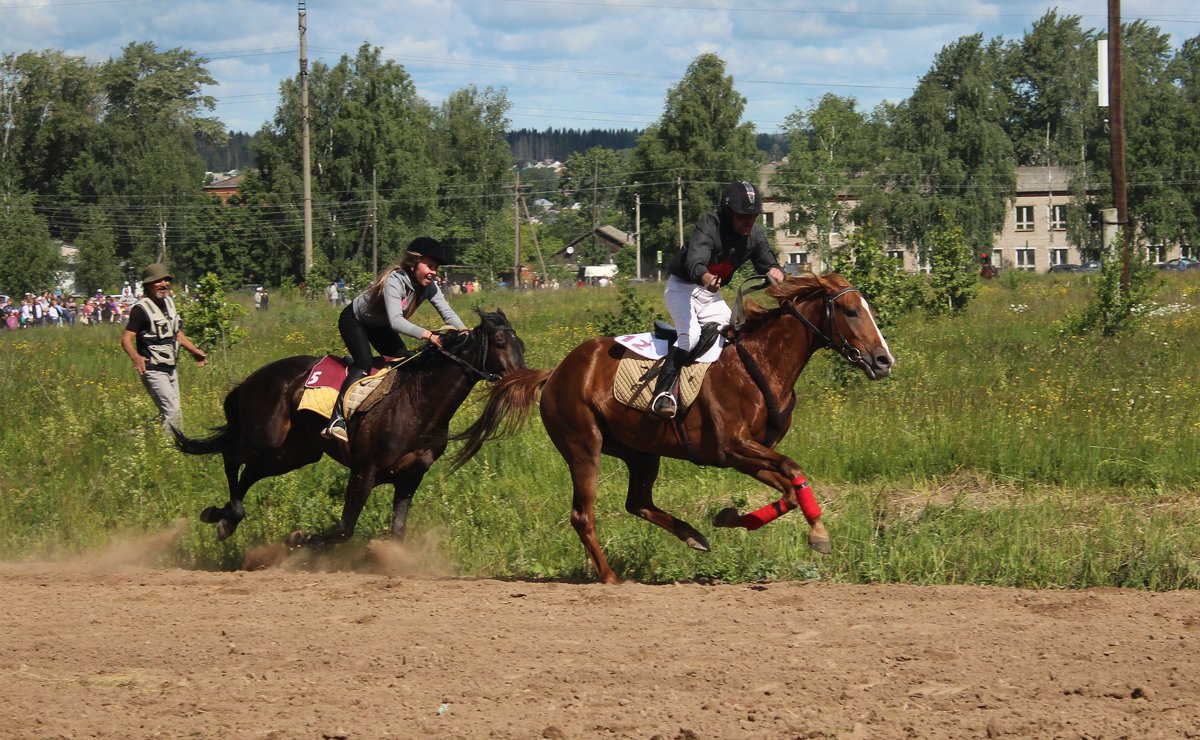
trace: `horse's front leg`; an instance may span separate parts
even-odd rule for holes
[[[828,531],[822,520],[822,512],[800,466],[794,461],[752,440],[743,439],[732,444],[726,455],[730,466],[780,491],[783,495],[780,499],[755,511],[741,515],[732,506],[719,512],[713,522],[717,527],[756,529],[799,507],[809,524],[808,542],[812,549],[826,555],[832,550]]]
[[[337,524],[329,531],[316,535],[310,535],[300,531],[291,532],[286,541],[288,547],[301,547],[320,548],[342,543],[350,539],[354,533],[359,517],[367,499],[375,484],[375,466],[365,466],[352,469],[347,487],[342,516]]]
[[[393,482],[394,491],[393,506],[390,533],[393,540],[403,543],[406,537],[407,520],[412,500],[423,478],[425,471],[423,470],[418,473]]]

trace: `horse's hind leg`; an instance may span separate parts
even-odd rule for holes
[[[658,475],[660,466],[660,456],[631,452],[621,455],[629,468],[629,485],[625,507],[628,512],[662,528],[674,535],[691,547],[706,552],[710,549],[706,538],[687,522],[659,509],[653,502],[652,489]]]
[[[222,507],[210,506],[205,508],[200,515],[201,522],[216,524],[218,541],[224,541],[234,533],[244,516],[243,500],[246,493],[253,484],[270,474],[252,465],[247,465],[239,477],[240,464],[232,453],[224,453],[225,472],[230,491],[230,500]]]

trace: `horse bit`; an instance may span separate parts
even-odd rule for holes
[[[824,324],[828,327],[828,334],[813,324],[797,309],[794,299],[787,302],[788,309],[829,346],[834,349],[853,365],[862,365],[864,360],[861,352],[850,344],[837,326],[834,316],[834,304],[839,297],[852,292],[862,294],[855,286],[847,286],[831,296],[827,294],[823,295],[825,314]],[[836,336],[836,343],[830,335]]]

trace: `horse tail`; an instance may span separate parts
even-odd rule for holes
[[[491,439],[509,436],[524,426],[528,419],[529,413],[552,371],[523,368],[508,372],[493,385],[481,416],[468,428],[451,436],[450,441],[467,441],[450,459],[450,472],[457,470],[477,453],[485,442]]]
[[[213,429],[213,433],[207,437],[198,439],[186,437],[181,431],[173,426],[171,428],[175,441],[175,447],[184,454],[203,455],[222,453],[235,449],[240,436],[240,422],[239,407],[240,385],[229,392],[224,401],[224,411],[227,423]]]

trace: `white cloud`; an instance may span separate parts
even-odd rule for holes
[[[942,47],[971,32],[1017,40],[1052,6],[1062,15],[1082,15],[1085,29],[1106,26],[1106,8],[1096,0],[856,0],[811,9],[773,0],[710,0],[673,7],[663,0],[553,0],[308,0],[309,58],[332,64],[365,41],[405,66],[421,94],[435,104],[467,84],[507,88],[513,124],[519,127],[642,127],[660,116],[664,97],[699,53],[712,50],[722,58],[748,103],[746,116],[762,130],[774,130],[787,114],[828,92],[857,97],[864,108],[905,97]],[[60,49],[98,62],[115,55],[129,42],[153,41],[160,48],[186,47],[211,58],[209,69],[221,84],[210,91],[220,99],[218,115],[231,129],[253,131],[273,116],[280,80],[296,74],[298,39],[296,4],[279,0],[106,0],[36,0],[0,0],[0,52]],[[1176,45],[1200,32],[1200,15],[1192,0],[1124,0],[1125,19],[1142,17],[1171,34]]]

